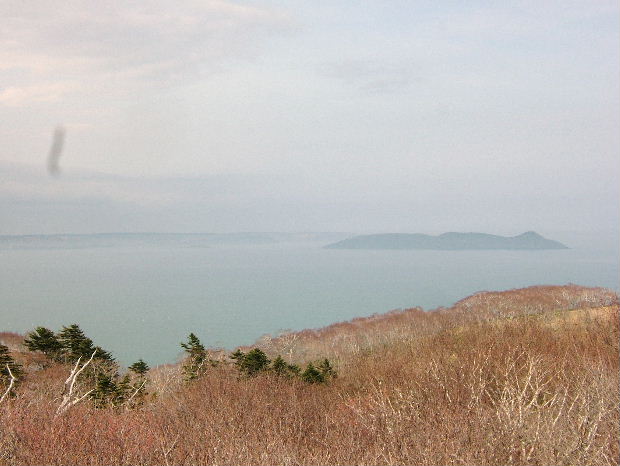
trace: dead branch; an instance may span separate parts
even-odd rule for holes
[[[0,399],[1,404],[8,395],[12,389],[17,379],[12,372],[8,364],[6,364],[6,367],[11,378],[7,389]]]
[[[72,406],[78,403],[88,396],[94,389],[90,390],[81,396],[74,395],[74,386],[77,378],[86,367],[92,362],[97,350],[95,350],[88,361],[80,367],[81,355],[78,359],[68,378],[65,381],[62,395],[63,399],[57,410],[56,415],[59,415],[65,412]]]
[[[128,405],[131,401],[141,390],[145,385],[147,381],[146,378],[142,383],[134,392],[125,402],[124,404]]]

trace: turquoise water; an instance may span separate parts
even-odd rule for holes
[[[40,324],[57,330],[63,325],[78,323],[96,343],[111,351],[123,365],[142,357],[151,365],[177,360],[181,352],[179,344],[190,332],[196,333],[206,345],[229,348],[242,344],[250,344],[264,334],[289,329],[313,328],[359,316],[419,305],[427,309],[448,305],[479,290],[500,290],[539,284],[560,284],[573,283],[618,289],[618,250],[603,246],[546,251],[379,251],[325,250],[317,243],[282,244],[201,248],[165,247],[80,249],[76,250],[0,250],[0,329],[25,332]]]

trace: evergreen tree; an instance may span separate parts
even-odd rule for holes
[[[279,355],[273,360],[271,367],[272,372],[279,376],[284,376],[289,377],[299,375],[300,369],[298,366],[291,364],[286,363],[284,359]]]
[[[75,362],[78,358],[87,359],[92,355],[95,350],[95,348],[91,339],[87,337],[77,324],[73,324],[69,326],[64,326],[58,335],[58,339],[62,347],[62,351],[65,361],[70,362]]]
[[[138,387],[134,388],[131,382],[131,377],[127,374],[119,380],[116,384],[116,392],[114,396],[114,404],[118,406],[126,402],[132,396],[134,392]]]
[[[325,378],[321,372],[321,371],[314,367],[313,363],[309,363],[306,369],[301,376],[302,380],[308,383],[314,384],[315,383],[325,383]]]
[[[206,364],[208,361],[206,349],[195,334],[191,333],[190,332],[187,343],[181,343],[181,345],[187,354],[187,358],[185,363],[182,368],[186,380],[191,380],[195,379],[204,373],[206,369]]]
[[[129,370],[134,373],[137,377],[132,383],[128,375],[126,375],[121,382],[125,388],[125,383],[127,383],[127,394],[125,397],[132,407],[138,406],[142,404],[148,392],[146,386],[148,379],[145,377],[150,368],[141,358],[135,363],[129,366]]]
[[[131,365],[130,365],[128,369],[133,372],[137,375],[139,376],[143,376],[149,371],[150,367],[141,359],[138,360],[138,361]]]
[[[96,351],[94,359],[105,362],[113,364],[115,364],[115,360],[111,354],[111,353],[105,350],[99,346],[96,346],[95,349]],[[92,355],[92,351],[89,356]]]
[[[54,333],[54,332],[44,327],[38,327],[32,332],[28,333],[24,340],[24,344],[28,350],[41,352],[50,358],[56,360],[60,359],[60,354],[62,349],[62,345]]]
[[[255,348],[246,353],[243,352],[238,349],[233,353],[231,355],[231,359],[235,359],[235,364],[239,371],[248,376],[256,375],[259,372],[268,369],[270,361],[262,350]]]
[[[91,357],[95,352],[95,355],[93,359],[104,363],[104,367],[110,368],[115,366],[115,361],[111,354],[99,346],[95,346],[90,338],[88,338],[77,324],[73,324],[65,327],[58,333],[58,340],[61,345],[62,356],[65,362],[74,363],[77,359],[81,357],[83,362]]]
[[[318,368],[322,375],[325,380],[330,379],[336,378],[337,374],[333,367],[327,358],[326,358],[319,364]]]
[[[237,369],[241,370],[245,356],[246,354],[239,349],[235,350],[231,355],[230,358],[234,360],[235,361],[234,363],[237,368]]]
[[[269,366],[270,362],[265,353],[261,350],[257,348],[254,348],[247,353],[244,358],[243,367],[242,365],[243,370],[247,375],[251,376],[255,375],[261,371],[265,370]]]
[[[88,338],[77,324],[62,327],[56,336],[62,347],[59,360],[65,363],[73,364],[81,357],[80,364],[85,364],[94,353],[92,361],[80,376],[83,384],[94,389],[90,397],[94,402],[95,406],[104,407],[111,403],[114,404],[117,395],[115,382],[118,377],[118,367],[110,353],[99,346],[95,346],[92,340]]]
[[[206,353],[206,349],[201,343],[198,337],[194,334],[190,332],[187,343],[181,343],[181,345],[190,356],[198,355],[202,355]]]
[[[93,401],[95,406],[99,408],[104,408],[108,406],[115,406],[119,398],[122,398],[122,394],[119,390],[119,388],[115,382],[113,374],[98,373],[96,381],[96,384],[94,389],[90,396]]]
[[[288,369],[290,373],[294,376],[299,376],[301,372],[301,368],[298,365],[294,364],[288,364]]]
[[[271,368],[273,372],[277,375],[282,376],[287,375],[288,371],[288,365],[280,355],[279,355],[273,360]]]
[[[9,385],[11,378],[11,372],[15,378],[19,380],[21,378],[22,372],[21,365],[17,364],[13,358],[10,354],[7,346],[0,344],[0,384],[5,385]]]

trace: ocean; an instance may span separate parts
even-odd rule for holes
[[[509,289],[541,284],[575,284],[619,289],[619,253],[615,237],[603,242],[580,239],[567,243],[572,249],[540,251],[501,251],[341,250],[323,249],[321,241],[298,241],[267,244],[223,244],[210,247],[188,247],[182,244],[143,244],[137,247],[120,244],[106,247],[11,249],[0,249],[0,330],[24,333],[40,325],[56,330],[76,322],[95,343],[112,352],[121,364],[127,365],[142,357],[151,366],[178,360],[182,353],[179,343],[192,331],[209,347],[232,348],[253,343],[262,335],[322,326],[356,317],[417,306],[427,309],[449,305],[477,291]]]

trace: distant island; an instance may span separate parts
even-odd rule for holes
[[[434,250],[531,250],[568,249],[566,245],[554,240],[547,239],[532,230],[516,236],[510,237],[474,232],[468,233],[450,232],[435,236],[423,234],[398,234],[394,233],[386,234],[358,235],[344,240],[329,244],[324,248],[331,249],[367,249],[402,250],[411,249]]]

